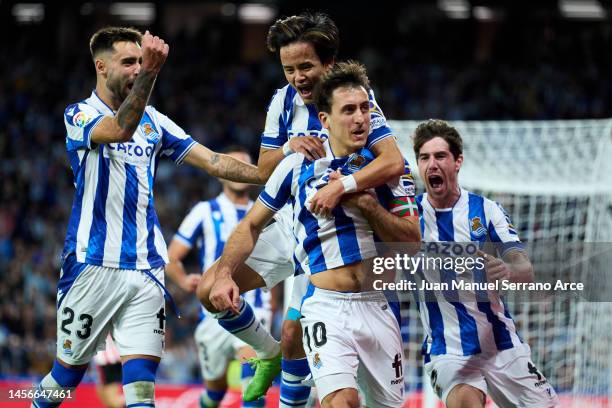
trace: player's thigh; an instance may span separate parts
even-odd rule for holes
[[[196,346],[202,377],[207,381],[216,381],[223,380],[225,375],[228,363],[234,358],[234,336],[221,327],[213,317],[207,316],[204,320],[199,323],[194,334],[194,338]]]
[[[446,408],[484,408],[486,401],[486,395],[479,389],[467,384],[458,384],[451,389],[446,399]]]
[[[295,269],[292,261],[295,244],[295,240],[291,231],[288,231],[286,226],[279,222],[275,222],[262,231],[250,256],[244,263],[259,275],[264,280],[266,288],[270,289],[280,282],[293,275]]]
[[[359,299],[354,302],[352,316],[360,316],[352,321],[351,331],[359,334],[356,339],[360,362],[358,373],[358,383],[365,396],[367,406],[386,408],[403,407],[404,399],[403,347],[399,325],[383,294],[379,292],[367,294],[360,294]]]
[[[559,401],[555,391],[546,378],[536,367],[530,358],[529,352],[516,355],[515,349],[502,351],[499,359],[510,360],[503,365],[491,364],[487,367],[485,375],[490,395],[494,402],[501,408],[517,407],[548,408],[559,406]],[[512,355],[511,359],[504,358],[504,354]]]
[[[130,297],[122,305],[113,320],[113,338],[121,356],[143,355],[161,358],[164,346],[164,340],[166,325],[165,299],[161,287],[143,271],[129,270],[126,273],[126,284],[130,289]],[[150,271],[160,283],[164,281],[164,271],[162,267]]]
[[[78,365],[87,364],[99,349],[104,346],[104,341],[110,329],[110,322],[118,311],[129,295],[122,285],[122,270],[82,264],[75,262],[74,257],[70,257],[63,263],[61,279],[58,283],[57,338],[57,357],[62,361],[71,365]]]
[[[449,396],[452,390],[457,386],[463,384],[468,385],[476,389],[481,391],[485,396],[488,392],[487,385],[483,372],[483,366],[482,359],[472,356],[464,356],[442,355],[440,356],[432,356],[431,361],[425,364],[425,373],[429,378],[433,389],[436,394],[445,404],[449,404]]]
[[[342,301],[338,301],[320,296],[315,292],[313,296],[306,298],[302,306],[303,316],[300,320],[303,332],[302,341],[312,376],[318,390],[320,401],[324,400],[327,395],[344,388],[352,388],[357,390],[357,370],[359,363],[357,351],[346,328],[347,321],[350,317],[345,314],[341,306]]]

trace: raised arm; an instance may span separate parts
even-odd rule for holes
[[[361,191],[381,185],[403,174],[404,170],[404,160],[395,140],[393,137],[388,137],[373,145],[371,149],[376,157],[373,161],[352,175],[355,182],[355,186],[347,191],[341,180],[334,180],[317,192],[311,201],[311,210],[318,214],[328,214],[334,209],[341,199],[343,194],[352,192]]]
[[[153,36],[147,31],[142,38],[142,59],[141,70],[138,75],[129,94],[120,106],[114,117],[106,116],[96,125],[91,134],[91,141],[98,144],[126,142],[131,139],[139,124],[148,101],[157,76],[165,61],[169,51],[169,46],[161,39]]]
[[[184,162],[203,169],[213,176],[233,181],[252,184],[264,184],[265,180],[260,177],[257,167],[237,159],[228,155],[215,152],[197,143],[185,157]]]

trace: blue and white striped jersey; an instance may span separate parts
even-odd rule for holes
[[[217,198],[196,204],[184,219],[174,237],[190,248],[197,247],[199,257],[200,267],[203,272],[209,268],[221,255],[227,240],[237,225],[244,217],[253,204],[249,199],[248,205],[236,205],[222,192]],[[252,307],[270,309],[270,292],[258,288],[244,294],[244,298]],[[203,309],[204,313],[208,313]]]
[[[292,86],[288,84],[286,86],[276,91],[271,100],[267,110],[265,127],[261,137],[261,147],[271,149],[281,148],[291,137],[310,136],[317,136],[323,139],[328,139],[328,132],[323,127],[318,117],[318,113],[314,104],[305,104],[300,96]],[[365,147],[369,149],[378,142],[392,135],[392,131],[388,126],[384,114],[376,102],[373,91],[369,92],[371,118],[370,131]],[[276,215],[275,219],[288,228],[292,225],[291,212],[287,206]]]
[[[331,218],[319,217],[309,211],[310,200],[318,189],[327,184],[330,173],[338,169],[345,175],[355,173],[374,159],[372,153],[364,148],[348,156],[335,158],[327,140],[324,144],[326,157],[311,162],[301,154],[293,154],[285,158],[276,168],[259,197],[260,202],[274,212],[279,211],[286,203],[290,203],[293,213],[293,232],[297,242],[294,257],[296,269],[300,268],[306,273],[315,273],[336,268],[363,260],[377,255],[375,234],[367,221],[358,209],[340,204],[333,210]],[[413,187],[411,178],[398,177],[396,180],[375,189],[380,203],[387,208],[392,208],[392,201],[397,198],[404,199],[414,195],[409,192]],[[412,202],[399,200],[402,205],[395,210],[402,212]]]
[[[329,134],[322,126],[318,117],[318,113],[314,104],[305,104],[295,89],[289,84],[275,92],[268,107],[264,131],[261,137],[261,147],[272,149],[279,148],[292,137],[307,136],[316,136],[327,139]],[[388,126],[383,113],[376,101],[372,90],[369,91],[371,121],[369,136],[365,147],[370,148],[376,143],[392,135],[391,130]]]
[[[457,296],[448,291],[434,291],[424,295],[431,300],[434,295],[437,301],[420,302],[419,309],[427,337],[425,345],[427,354],[438,355],[446,354],[467,356],[482,353],[491,353],[512,348],[523,344],[518,334],[513,320],[502,300],[497,293],[479,291],[473,293],[474,301],[458,301]],[[523,246],[508,216],[499,204],[482,196],[461,189],[460,197],[452,208],[440,209],[433,208],[427,198],[427,193],[417,196],[417,204],[419,208],[422,238],[425,243],[438,242],[488,242],[499,243],[499,255],[502,256],[512,249],[523,250]],[[440,275],[426,277],[430,281],[445,282],[456,279],[459,273],[452,270],[445,269],[426,272]],[[462,273],[471,273],[466,279],[481,282],[486,280],[485,272],[481,267]]]
[[[66,146],[73,173],[76,190],[64,248],[64,256],[75,252],[78,262],[106,267],[126,269],[150,269],[160,267],[168,262],[167,250],[154,207],[153,190],[155,172],[161,156],[167,156],[179,164],[195,144],[191,137],[166,116],[147,105],[137,130],[129,142],[123,143],[95,144],[90,139],[93,130],[104,116],[113,116],[114,112],[98,96],[94,90],[90,98],[68,106],[65,111],[64,120],[67,131]]]

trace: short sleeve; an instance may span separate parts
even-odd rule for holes
[[[67,151],[75,151],[81,149],[92,149],[91,136],[93,130],[104,116],[94,108],[84,103],[77,103],[68,106],[64,113],[64,122],[67,130],[66,141],[66,145]]]
[[[520,240],[515,228],[503,207],[498,203],[486,200],[485,215],[488,222],[487,228],[489,236],[492,242],[502,244],[500,251],[500,255],[502,256],[512,249],[524,250],[524,245]]]
[[[191,210],[184,219],[173,239],[177,239],[190,248],[194,246],[203,234],[203,216],[205,211],[207,210],[206,203],[199,203],[191,209]]]
[[[288,86],[284,88],[277,90],[273,96],[267,110],[264,130],[261,137],[261,148],[276,149],[282,146],[288,139],[287,127],[285,117],[291,114],[292,103],[287,103],[292,101],[291,90]],[[289,112],[286,112],[288,108]]]
[[[370,112],[371,119],[370,126],[370,132],[367,140],[366,147],[370,149],[373,145],[382,140],[392,136],[392,132],[388,125],[385,117],[380,107],[376,101],[373,90],[369,90]]]
[[[162,131],[161,139],[162,145],[160,152],[161,155],[166,156],[173,160],[176,164],[180,165],[184,158],[195,145],[196,143],[186,132],[169,118],[161,113],[157,113],[157,119]]]
[[[294,173],[294,169],[298,160],[303,160],[303,155],[299,154],[294,154],[283,159],[275,169],[258,198],[260,202],[274,212],[278,211],[290,200],[292,192],[292,182]]]

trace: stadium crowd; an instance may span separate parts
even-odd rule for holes
[[[609,24],[575,25],[553,21],[518,28],[510,24],[474,28],[474,22],[450,22],[427,25],[399,12],[396,24],[370,39],[353,33],[344,19],[337,20],[345,35],[341,56],[356,58],[366,63],[379,100],[389,119],[422,119],[435,116],[450,120],[499,119],[562,119],[610,117],[612,110],[612,57],[608,51],[612,41],[612,28]],[[0,70],[0,373],[5,376],[39,376],[50,370],[55,350],[55,299],[60,260],[74,189],[64,146],[63,110],[69,103],[87,97],[94,86],[91,61],[84,45],[94,27],[84,27],[77,37],[79,46],[58,52],[42,26],[21,27],[19,36],[1,39]],[[245,62],[231,45],[241,42],[234,24],[206,24],[194,34],[181,33],[169,38],[170,55],[154,93],[154,104],[203,144],[216,150],[229,143],[245,144],[256,157],[268,95],[285,81],[273,56]],[[194,169],[177,167],[168,161],[158,167],[155,195],[157,210],[167,243],[189,209],[199,200],[211,197],[221,189],[217,181]],[[197,381],[195,359],[185,357],[194,351],[191,338],[199,307],[196,299],[169,285],[185,318],[170,317],[166,352],[159,377],[182,382]],[[195,271],[195,258],[190,265]]]

